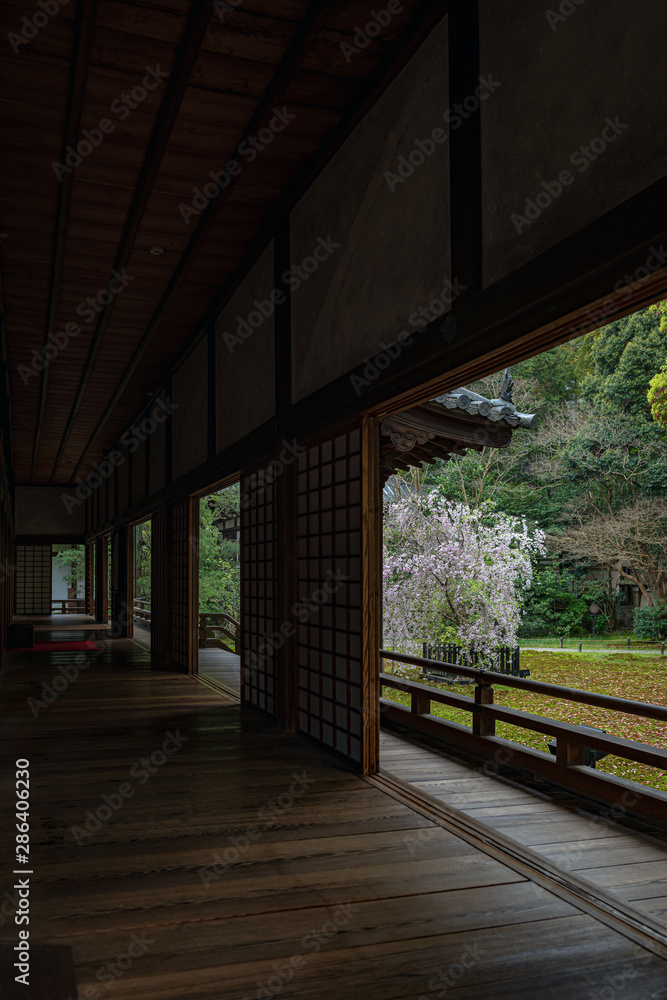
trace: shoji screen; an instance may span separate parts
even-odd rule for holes
[[[264,470],[259,469],[243,477],[242,484],[241,543],[242,577],[241,612],[242,648],[241,688],[243,701],[272,715],[276,716],[276,648],[270,637],[277,631],[277,610],[276,487]]]
[[[296,473],[296,516],[298,572],[298,599],[296,647],[297,665],[298,729],[370,770],[375,770],[377,717],[374,705],[379,651],[377,632],[377,603],[379,539],[376,535],[380,487],[376,487],[377,433],[363,425],[308,448],[299,455]],[[369,588],[374,588],[375,600],[368,601]]]
[[[17,554],[16,613],[20,615],[51,615],[52,554],[51,545],[17,545]]]

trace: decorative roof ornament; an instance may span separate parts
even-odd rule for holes
[[[500,397],[492,400],[478,394],[471,390],[462,387],[438,397],[433,401],[449,409],[459,408],[469,414],[484,417],[490,421],[495,422],[503,420],[512,427],[520,426],[526,428],[532,427],[536,418],[536,414],[527,414],[517,411],[516,406],[507,396],[511,397],[512,385],[512,379],[508,368],[504,374]]]
[[[504,371],[499,392],[499,398],[506,402],[512,403],[513,379],[511,373],[511,368],[507,367]]]

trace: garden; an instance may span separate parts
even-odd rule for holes
[[[520,666],[534,680],[667,707],[667,566],[664,562],[667,528],[667,326],[664,302],[519,364],[513,370],[515,402],[520,411],[539,414],[536,430],[515,432],[508,448],[475,450],[395,475],[384,490],[384,649],[422,656],[422,644],[456,643],[468,661],[492,666],[501,647],[520,648]],[[667,750],[667,724],[494,683],[494,703],[570,723],[594,727],[614,735]],[[596,769],[667,791],[667,773],[610,754],[598,761]],[[497,721],[496,735],[547,753],[549,736]],[[432,702],[431,713],[469,727],[470,713]],[[424,683],[419,667],[385,661],[383,671]],[[499,374],[474,384],[472,390],[491,398],[498,392]],[[408,705],[410,695],[386,688],[383,697]],[[466,686],[430,680],[431,685],[466,695]]]

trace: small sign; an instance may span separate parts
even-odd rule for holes
[[[597,603],[591,603],[589,610],[591,615],[596,615],[601,612],[601,609]]]

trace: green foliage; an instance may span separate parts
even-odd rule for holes
[[[151,520],[139,524],[135,528],[135,579],[137,592],[135,596],[145,600],[150,600],[151,592]]]
[[[667,429],[667,362],[664,363],[658,373],[650,380],[647,396],[653,418],[663,429]],[[660,332],[667,333],[667,302],[662,302],[657,304],[656,308],[660,316]]]
[[[589,634],[591,630],[590,604],[595,601],[601,604],[605,603],[605,593],[600,584],[592,581],[582,582],[581,575],[565,569],[559,571],[550,566],[546,566],[537,572],[530,587],[526,592],[519,637],[562,636]],[[601,635],[608,624],[608,615],[600,614],[596,616],[596,632]]]
[[[70,548],[55,552],[53,556],[54,560],[58,566],[66,570],[63,577],[69,588],[77,587],[77,596],[83,596],[85,592],[85,549],[83,545],[78,545]]]
[[[592,365],[582,381],[582,396],[603,412],[620,411],[641,423],[651,421],[651,413],[647,398],[647,389],[654,373],[662,367],[667,353],[667,331],[660,322],[661,317],[656,305],[645,309],[616,321],[588,335],[591,342],[590,353]]]
[[[638,638],[647,640],[654,639],[667,639],[667,602],[660,602],[655,607],[635,608],[633,616],[633,631]]]
[[[237,484],[201,500],[200,499],[199,524],[199,613],[226,613],[238,620],[240,612],[240,576],[239,547],[236,541],[222,538],[218,522],[238,515],[240,511],[240,492]]]

